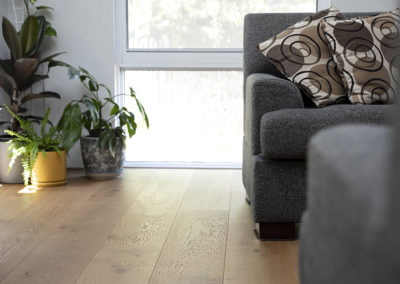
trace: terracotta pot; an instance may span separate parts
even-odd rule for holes
[[[66,184],[66,152],[63,150],[61,155],[56,152],[46,152],[44,156],[40,151],[38,155],[34,167],[32,171],[32,177],[31,181],[33,186],[38,187],[47,187],[58,186]]]

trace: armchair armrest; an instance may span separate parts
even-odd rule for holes
[[[260,130],[261,118],[265,113],[281,109],[296,108],[304,108],[304,105],[301,93],[298,87],[290,81],[268,74],[255,73],[247,77],[246,84],[244,110],[244,130],[245,140],[251,148],[252,155],[258,154],[261,152],[260,141]]]
[[[309,146],[307,204],[307,209],[302,218],[300,237],[300,253],[301,279],[303,283],[397,283],[393,275],[400,276],[398,253],[393,245],[388,242],[388,236],[395,234],[399,231],[397,224],[398,216],[395,223],[390,223],[388,211],[390,191],[389,187],[390,159],[393,133],[390,127],[381,126],[351,125],[349,126],[338,126],[320,132],[313,137]]]

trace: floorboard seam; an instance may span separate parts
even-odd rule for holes
[[[158,263],[160,259],[162,253],[164,249],[166,242],[167,241],[170,234],[173,226],[176,220],[176,218],[181,208],[183,201],[188,193],[188,187],[190,183],[190,180],[193,178],[194,172],[192,172],[192,175],[188,182],[186,186],[186,190],[182,197],[175,215],[167,234],[162,247],[157,258],[157,261],[156,261],[152,272],[147,283],[150,283]]]
[[[228,213],[227,227],[225,228],[227,229],[226,233],[225,246],[224,263],[223,268],[222,283],[224,283],[225,279],[226,261],[227,251],[229,232],[230,216],[231,212],[232,196],[232,189],[234,180],[233,178],[233,174],[232,174],[230,190],[229,208]]]

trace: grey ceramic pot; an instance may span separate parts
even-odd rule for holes
[[[8,151],[9,144],[5,143],[10,140],[7,138],[0,137],[0,182],[2,183],[6,183],[19,184],[23,183],[23,179],[22,175],[23,169],[21,162],[21,157],[17,158],[11,170],[9,171],[8,172],[8,167],[10,162],[7,151]]]
[[[123,169],[123,165],[125,158],[123,145],[121,139],[117,138],[115,149],[115,156],[113,157],[110,152],[107,148],[103,149],[98,147],[98,137],[83,137],[80,139],[82,158],[85,168],[85,172],[88,177],[95,179],[110,179],[114,178],[118,176],[122,173]]]

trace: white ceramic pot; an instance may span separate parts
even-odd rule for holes
[[[8,171],[9,164],[10,160],[8,157],[7,152],[9,145],[10,144],[6,144],[7,140],[8,139],[0,138],[0,183],[11,183],[18,184],[23,183],[23,179],[22,174],[23,170],[21,162],[21,159],[19,158],[15,161],[14,165],[10,171]]]

